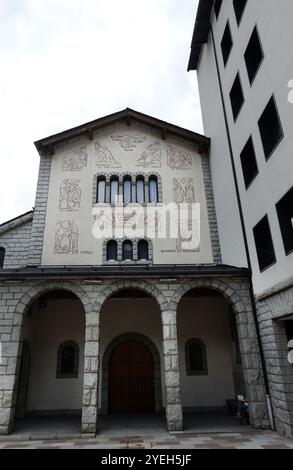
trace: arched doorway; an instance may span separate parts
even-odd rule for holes
[[[47,421],[56,421],[56,429],[62,430],[64,420],[64,431],[67,431],[66,424],[74,426],[74,431],[79,432],[80,427],[82,407],[85,329],[85,312],[81,301],[73,292],[63,289],[52,289],[39,294],[26,309],[21,335],[22,345],[22,352],[17,394],[16,419],[22,419],[22,423],[15,423],[26,431],[35,424],[40,417],[45,417]]]
[[[154,363],[152,355],[150,351],[145,344],[133,339],[123,341],[115,348],[111,355],[109,367],[109,413],[113,414],[122,413],[150,413],[155,411],[154,402],[155,404],[154,375]]]
[[[182,403],[184,412],[184,428],[198,430],[203,429],[207,426],[214,427],[223,431],[233,428],[234,422],[229,412],[236,404],[237,395],[246,395],[241,355],[235,314],[228,300],[218,290],[199,286],[186,292],[178,303],[177,320]]]

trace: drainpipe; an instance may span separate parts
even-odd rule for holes
[[[215,41],[212,26],[211,24],[211,34],[212,40],[218,79],[220,91],[226,130],[228,142],[234,182],[237,200],[238,208],[240,216],[241,226],[244,241],[247,263],[251,274],[249,280],[250,284],[249,289],[253,315],[255,325],[260,357],[264,380],[267,406],[271,429],[275,432],[275,424],[273,412],[271,396],[269,386],[268,376],[262,341],[260,331],[257,314],[257,311],[252,281],[252,265],[250,255],[247,235],[244,218],[236,170],[233,149],[226,108],[220,72],[218,59],[215,45]]]

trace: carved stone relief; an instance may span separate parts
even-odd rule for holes
[[[55,241],[54,254],[78,254],[79,233],[79,229],[74,220],[64,220],[62,221],[58,221],[55,232]]]
[[[137,167],[148,168],[161,168],[162,164],[162,147],[160,142],[155,142],[155,143],[148,145],[137,162],[136,165]]]
[[[167,159],[168,165],[171,169],[176,170],[190,170],[192,167],[192,155],[185,151],[179,149],[173,145],[168,144],[167,147]]]
[[[121,168],[121,163],[116,160],[113,156],[111,152],[106,146],[102,145],[98,142],[96,142],[95,145],[95,151],[96,161],[95,166],[99,168]]]
[[[129,152],[133,152],[138,146],[139,145],[144,143],[146,138],[144,136],[134,135],[128,135],[124,136],[120,135],[114,135],[116,136],[111,136],[112,141],[115,142],[119,143],[119,144],[124,151]]]
[[[82,147],[76,149],[63,155],[62,160],[62,171],[79,171],[87,167],[88,159],[87,147],[86,146],[82,146]]]
[[[59,211],[72,211],[79,210],[81,206],[81,196],[82,192],[80,186],[81,180],[75,179],[64,179],[60,187],[59,202]]]
[[[173,194],[174,200],[177,204],[186,203],[194,203],[195,201],[195,197],[194,182],[193,178],[189,177],[184,177],[180,178],[173,178]]]

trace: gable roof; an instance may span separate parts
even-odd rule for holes
[[[201,52],[203,45],[207,43],[211,27],[210,22],[211,13],[214,2],[214,0],[199,0],[199,3],[195,23],[192,41],[191,46],[191,50],[188,67],[188,71],[197,70]]]
[[[70,139],[85,135],[87,135],[91,140],[93,137],[93,132],[118,122],[126,122],[129,127],[132,121],[137,121],[162,131],[162,138],[164,139],[168,133],[196,143],[203,146],[205,150],[209,148],[210,143],[210,139],[202,135],[180,127],[147,115],[128,108],[124,110],[87,123],[48,137],[35,142],[35,145],[39,153],[45,153],[47,152],[54,153],[54,147],[59,144]]]
[[[5,222],[1,224],[0,225],[0,234],[1,234],[15,228],[28,222],[32,220],[34,211],[32,210],[27,212]]]

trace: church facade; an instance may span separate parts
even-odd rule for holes
[[[249,269],[222,264],[210,166],[210,141],[206,137],[129,109],[35,142],[41,159],[34,211],[0,225],[0,337],[1,345],[0,378],[0,434],[11,433],[16,420],[35,415],[80,415],[80,432],[93,435],[98,431],[100,415],[124,413],[165,413],[168,431],[184,430],[184,417],[191,412],[216,413],[238,394],[248,396],[251,425],[258,428],[268,426],[266,395],[255,322],[250,298],[250,274]]]

